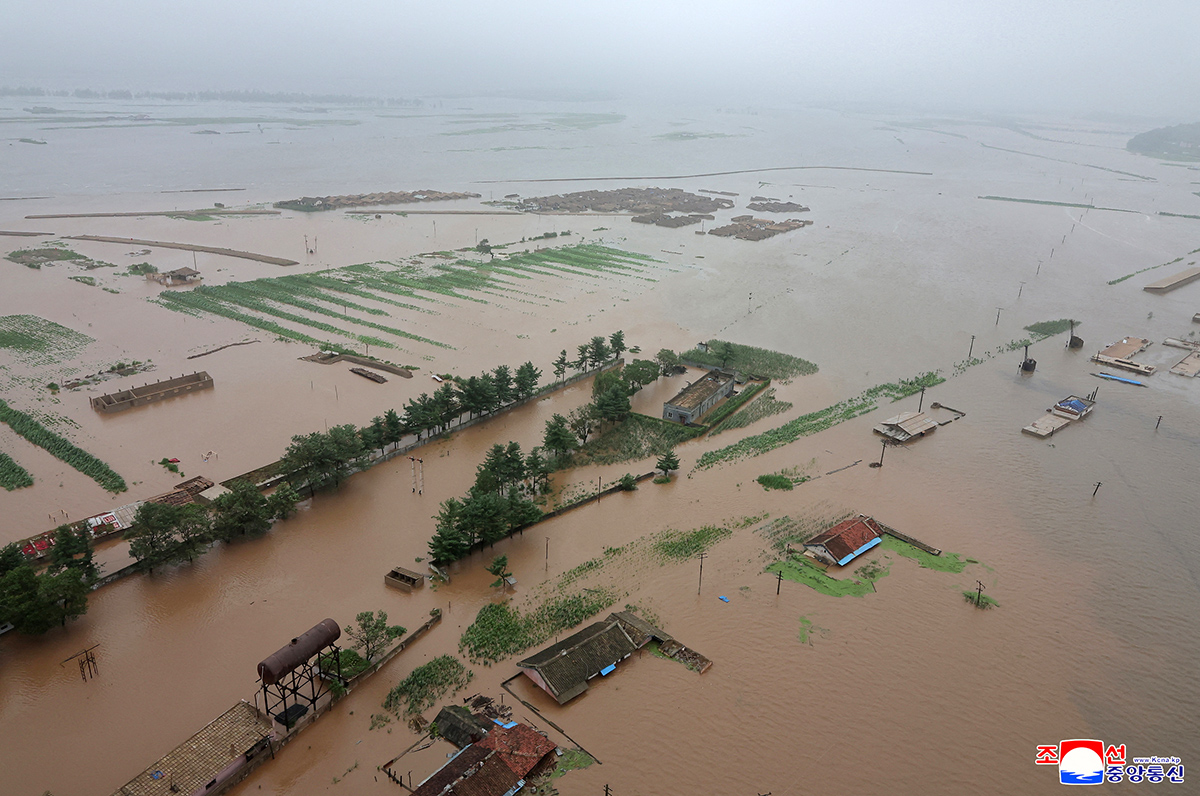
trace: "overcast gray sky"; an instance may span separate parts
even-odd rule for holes
[[[1158,115],[1193,120],[1200,117],[1200,0],[901,0],[668,2],[639,1],[447,0],[418,3],[396,0],[207,0],[190,4],[157,0],[0,0],[0,84],[64,88],[154,90],[251,89],[415,96],[559,89],[604,91],[632,99],[671,96],[714,101],[895,102],[1019,111],[1053,109]]]

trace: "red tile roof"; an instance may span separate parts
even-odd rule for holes
[[[526,725],[518,724],[509,728],[497,726],[491,729],[486,737],[475,745],[488,749],[495,750],[499,758],[518,776],[524,777],[548,755],[556,749],[556,744]]]
[[[841,522],[806,542],[805,546],[822,544],[836,560],[840,560],[853,553],[874,539],[882,535],[883,531],[872,518],[860,515]]]
[[[515,787],[520,780],[519,776],[503,763],[496,752],[473,744],[465,749],[422,783],[412,792],[413,796],[501,796]]]

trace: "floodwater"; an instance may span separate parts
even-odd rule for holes
[[[455,565],[452,583],[405,596],[382,586],[389,565],[420,566],[438,502],[465,491],[483,454],[495,441],[537,445],[545,419],[587,400],[587,382],[424,448],[424,494],[413,494],[410,464],[401,458],[355,476],[258,541],[216,548],[193,564],[123,581],[94,593],[87,616],[40,639],[0,638],[0,768],[12,793],[109,793],[240,698],[253,698],[256,662],[317,621],[380,608],[409,628],[440,606],[446,619],[233,792],[395,791],[375,769],[416,740],[408,728],[368,729],[388,689],[420,663],[457,649],[458,636],[493,594],[483,559],[507,553],[520,606],[539,585],[586,560],[644,535],[763,514],[812,518],[861,511],[936,546],[980,561],[958,575],[927,570],[897,556],[871,596],[832,598],[762,573],[767,542],[747,528],[710,550],[699,592],[697,564],[606,566],[594,580],[655,613],[668,631],[716,662],[703,677],[654,656],[635,657],[563,709],[518,681],[514,688],[603,763],[555,781],[562,794],[614,793],[1052,793],[1056,772],[1034,765],[1035,746],[1075,737],[1127,744],[1130,755],[1196,756],[1200,544],[1196,539],[1200,385],[1165,372],[1183,353],[1156,345],[1138,358],[1161,368],[1145,389],[1096,380],[1086,356],[1114,338],[1188,336],[1197,287],[1155,297],[1140,286],[1189,265],[1200,222],[1156,213],[1196,213],[1195,171],[1124,153],[1131,129],[1061,120],[1026,121],[1042,138],[972,120],[929,123],[812,111],[720,115],[688,109],[619,109],[627,118],[589,130],[560,126],[459,135],[493,106],[394,116],[362,111],[332,112],[360,124],[319,127],[205,125],[223,136],[192,136],[188,127],[48,130],[44,124],[11,125],[49,144],[6,147],[0,195],[54,198],[0,203],[0,229],[112,235],[223,246],[300,259],[304,271],[564,231],[659,257],[651,282],[633,279],[542,279],[527,287],[537,297],[489,297],[486,305],[440,297],[432,315],[385,306],[394,324],[455,347],[452,351],[403,340],[385,358],[421,366],[415,378],[376,385],[336,367],[298,361],[308,350],[223,319],[185,317],[144,301],[160,288],[104,269],[89,272],[121,295],[70,282],[71,265],[32,270],[8,263],[0,314],[39,314],[97,339],[70,362],[41,368],[6,358],[4,397],[19,408],[71,420],[58,428],[123,474],[132,489],[115,497],[0,427],[0,445],[35,475],[35,487],[3,495],[3,542],[166,489],[179,479],[152,462],[177,455],[186,474],[222,480],[277,458],[293,434],[369,418],[437,386],[428,373],[463,373],[530,360],[548,374],[557,352],[621,327],[632,346],[681,349],[711,335],[790,352],[820,364],[821,373],[776,387],[794,409],[748,429],[682,445],[678,480],[601,500]],[[495,198],[636,184],[739,192],[738,209],[755,193],[809,204],[815,226],[755,244],[648,227],[609,217],[386,216],[361,222],[333,214],[197,222],[159,218],[24,220],[31,213],[161,210],[390,189],[472,190]],[[919,401],[917,396],[752,459],[693,472],[698,455],[880,383],[940,368],[949,377],[971,346],[978,357],[1022,336],[1026,323],[1063,317],[1082,320],[1083,353],[1064,350],[1064,335],[1035,344],[1036,373],[1019,376],[1020,351],[998,353],[925,394],[968,414],[921,442],[880,455],[872,424]],[[215,376],[216,389],[109,417],[90,411],[89,396],[198,368]],[[699,173],[800,164],[909,170],[930,175],[813,169],[673,180],[523,184],[516,179]],[[1044,442],[1019,432],[1056,400],[1100,388],[1094,415]],[[39,386],[64,374],[149,357],[157,370],[50,398]],[[147,260],[164,269],[192,263],[190,253],[75,242],[76,251],[120,265]],[[197,263],[211,284],[284,273],[274,266],[199,254]],[[645,461],[559,473],[555,484],[593,484],[652,467]],[[764,492],[753,479],[790,466],[821,476],[788,492]],[[100,676],[87,684],[59,660],[99,643]],[[497,696],[514,666],[473,667],[471,690]],[[422,779],[445,758],[438,746],[395,766]],[[976,612],[959,595],[979,579],[1001,607]],[[1131,213],[984,200],[989,195],[1092,204]],[[685,382],[679,376],[637,397],[644,412]],[[1184,261],[1111,286],[1106,281],[1183,256]],[[186,356],[246,338],[262,341],[188,361]],[[681,129],[723,136],[680,141],[654,137]],[[199,187],[246,187],[245,193],[157,193]],[[563,109],[507,107],[534,122]],[[0,238],[0,251],[27,247],[32,239]],[[155,108],[152,113],[196,117],[195,109]],[[522,706],[515,713],[564,740]],[[216,118],[246,113],[204,108]]]

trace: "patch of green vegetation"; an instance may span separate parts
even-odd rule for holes
[[[124,479],[106,464],[57,434],[48,430],[32,417],[9,406],[4,400],[0,398],[0,421],[8,425],[15,432],[33,444],[43,448],[49,453],[95,481],[108,491],[116,493],[127,489]]]
[[[33,485],[34,481],[29,472],[4,452],[0,450],[0,486],[9,491]]]
[[[802,557],[797,556],[785,561],[773,563],[765,569],[772,574],[782,572],[784,578],[810,587],[823,594],[836,597],[847,596],[861,597],[874,591],[873,580],[887,574],[886,570],[876,577],[857,581],[848,579],[836,579],[831,577],[824,571],[810,563]]]
[[[157,267],[148,263],[143,262],[131,265],[127,269],[126,273],[130,275],[144,275],[158,272]]]
[[[34,315],[9,315],[0,317],[0,349],[10,350],[16,358],[32,365],[45,365],[69,359],[78,351],[96,341],[90,337],[49,320]]]
[[[716,426],[736,412],[769,384],[768,382],[749,384],[737,395],[728,400],[703,419],[710,429]]]
[[[786,515],[770,521],[757,528],[756,532],[770,543],[774,551],[780,556],[784,555],[792,544],[801,544],[852,515],[849,511],[833,514],[822,514],[796,518]]]
[[[942,572],[959,573],[963,571],[969,563],[979,563],[972,560],[964,560],[960,554],[952,553],[944,553],[940,556],[933,555],[885,533],[879,546],[883,549],[896,553],[901,556],[915,560],[921,567]]]
[[[1200,249],[1195,249],[1171,261],[1141,269],[1118,278],[1108,281],[1107,284],[1112,285],[1118,284],[1142,273],[1169,265],[1173,265],[1182,261],[1187,257],[1200,252]]]
[[[82,275],[75,275],[68,277],[70,280],[79,282],[89,286],[97,286],[97,282],[93,277]]]
[[[549,117],[547,121],[556,125],[574,128],[580,130],[589,130],[602,125],[619,123],[625,120],[626,115],[617,113],[566,113]]]
[[[733,369],[748,375],[786,382],[795,377],[817,373],[818,366],[808,361],[785,353],[714,339],[708,341],[705,348],[698,347],[682,353],[681,359],[707,366]]]
[[[789,491],[793,489],[794,485],[791,479],[785,476],[778,474],[764,474],[757,477],[756,481],[767,490],[775,489]]]
[[[6,255],[4,259],[36,269],[47,263],[76,260],[87,260],[85,256],[64,248],[51,247],[16,250]]]
[[[576,450],[568,460],[568,466],[580,466],[588,464],[612,464],[649,458],[697,436],[702,430],[632,412],[627,419],[612,426]]]
[[[158,463],[171,472],[177,474],[180,472],[178,465],[164,456]]]
[[[21,137],[17,140],[22,143],[40,145],[46,145],[47,141]]]
[[[988,609],[999,606],[999,602],[985,594],[981,594],[976,591],[963,591],[962,595],[967,602],[980,609]]]
[[[415,669],[389,692],[383,704],[384,708],[399,716],[403,701],[404,712],[409,715],[418,714],[431,707],[447,693],[455,693],[465,687],[473,677],[473,673],[464,666],[462,662],[450,655],[443,655]]]
[[[489,604],[480,609],[474,622],[464,631],[459,643],[459,651],[467,656],[472,662],[487,665],[519,653],[579,624],[615,603],[616,594],[606,589],[593,589],[577,594],[563,595],[549,599],[528,613],[523,613],[507,604]]]
[[[1070,330],[1073,323],[1076,326],[1081,325],[1079,321],[1071,319],[1059,319],[1057,320],[1040,322],[1029,325],[1023,328],[1032,334],[1035,341],[1047,338]]]
[[[793,408],[793,404],[785,401],[780,401],[775,398],[776,390],[772,387],[765,390],[760,397],[752,402],[744,409],[716,424],[710,423],[710,429],[709,435],[713,436],[729,430],[745,427],[763,418],[788,411]]]
[[[680,561],[690,559],[708,550],[719,542],[732,536],[733,530],[729,525],[708,525],[689,531],[669,529],[654,536],[651,547],[654,553],[662,560]]]
[[[916,393],[924,387],[931,387],[946,380],[934,372],[928,372],[912,379],[878,385],[867,390],[856,397],[799,417],[783,425],[717,450],[705,452],[697,462],[696,469],[703,470],[726,461],[734,461],[760,455],[795,441],[801,437],[814,434],[874,410],[884,398],[891,398],[893,402]]]
[[[364,658],[356,651],[352,649],[340,649],[336,662],[333,655],[327,653],[320,656],[318,664],[321,671],[335,673],[339,671],[337,667],[340,661],[340,675],[346,679],[350,679],[367,670],[370,666],[370,662]]]
[[[1193,219],[1200,219],[1200,215],[1192,214],[1175,213],[1164,211],[1158,211],[1157,215],[1171,217],[1179,217]]]

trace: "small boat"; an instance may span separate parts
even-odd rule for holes
[[[1092,373],[1091,375],[1108,380],[1115,381],[1132,385],[1147,387],[1148,385],[1138,381],[1121,377],[1114,376],[1109,374],[1097,373]]]

